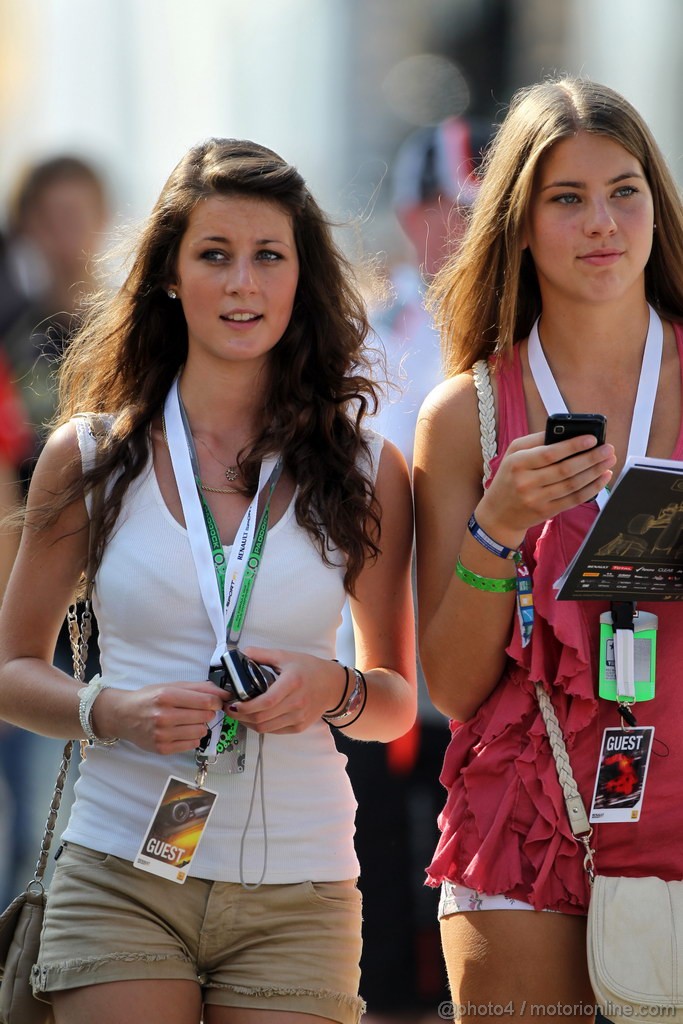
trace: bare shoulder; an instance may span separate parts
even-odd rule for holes
[[[417,572],[421,626],[426,627],[436,613],[449,586],[469,517],[483,494],[483,464],[476,388],[472,373],[464,372],[442,383],[425,400],[418,420],[413,471],[415,507]]]
[[[61,457],[67,460],[73,460],[79,453],[78,436],[76,422],[74,418],[54,429],[48,438],[42,452],[52,458],[57,458]]]
[[[404,455],[393,442],[384,438],[376,480],[375,489],[381,511],[383,533],[389,524],[394,523],[399,530],[409,529],[412,537],[413,507],[410,474]]]
[[[384,437],[379,463],[377,477],[377,485],[380,489],[384,486],[400,486],[401,481],[409,481],[409,472],[405,457],[398,447],[388,439]]]
[[[470,396],[472,400],[476,400],[476,394],[472,369],[448,378],[436,386],[427,396],[422,405],[421,413],[432,411],[450,410],[467,401],[467,396]]]
[[[63,493],[80,475],[82,471],[77,431],[75,421],[70,421],[56,429],[49,437],[39,457],[31,479],[28,504],[29,508],[36,503],[44,503],[52,495]]]
[[[466,371],[439,384],[426,398],[419,413],[416,433],[415,464],[417,469],[427,461],[446,461],[460,465],[468,463],[474,466],[481,466],[480,432],[477,395],[472,372]]]
[[[73,600],[76,587],[87,562],[88,538],[88,514],[83,498],[67,501],[63,497],[79,479],[81,468],[76,423],[69,422],[55,431],[48,439],[38,460],[31,479],[25,521],[18,552],[12,570],[0,619],[0,645],[6,657],[32,657],[51,662],[56,638],[67,607]]]

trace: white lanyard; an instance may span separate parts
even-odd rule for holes
[[[221,604],[214,565],[207,536],[204,516],[192,467],[190,451],[182,421],[177,378],[167,396],[164,409],[169,452],[178,490],[202,599],[216,637],[216,648],[211,659],[211,664],[217,664],[226,647],[226,631],[233,599],[239,591],[254,537],[258,499],[278,460],[274,455],[262,461],[257,491],[243,518],[232,546],[226,572],[224,605]]]
[[[634,406],[628,445],[627,456],[638,456],[646,454],[659,378],[663,347],[663,330],[661,321],[655,310],[649,304],[649,323],[636,398]],[[528,342],[528,358],[531,374],[547,413],[564,413],[568,411],[543,351],[539,336],[537,319],[530,332]],[[610,494],[604,488],[596,497],[599,508],[603,508]]]

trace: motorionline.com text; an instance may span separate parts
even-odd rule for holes
[[[438,1008],[438,1016],[445,1020],[465,1020],[469,1017],[514,1017],[518,1016],[545,1017],[576,1017],[594,1015],[600,1010],[604,1016],[613,1021],[637,1017],[647,1017],[652,1019],[674,1017],[677,1011],[674,1006],[661,1007],[651,1006],[619,1007],[609,1003],[600,1008],[586,1003],[570,1003],[536,1004],[523,1000],[518,1003],[511,1001],[506,1003],[480,1002],[470,1001],[461,1005],[447,1001],[441,1003]]]

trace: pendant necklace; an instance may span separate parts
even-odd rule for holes
[[[242,493],[240,489],[232,487],[226,488],[219,488],[206,485],[200,478],[199,485],[202,491],[211,493],[222,494],[231,494]],[[226,470],[226,479],[231,480],[237,480],[239,473],[237,466],[230,466],[226,468],[215,456],[213,456]],[[168,449],[168,439],[167,435],[165,418],[162,414],[162,429],[163,439]],[[211,455],[210,449],[205,445]],[[202,440],[200,437],[196,440]]]
[[[195,437],[195,440],[199,441],[206,449],[212,457],[223,469],[225,473],[226,480],[233,482],[239,478],[239,468],[236,464],[228,465],[224,464],[221,460],[217,458],[208,445],[201,437]]]

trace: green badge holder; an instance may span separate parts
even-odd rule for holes
[[[658,620],[655,614],[639,611],[634,620],[635,688],[636,702],[645,701],[655,698],[656,637]],[[632,698],[617,694],[614,649],[614,632],[611,612],[604,612],[600,617],[599,697],[606,699],[632,702]]]

